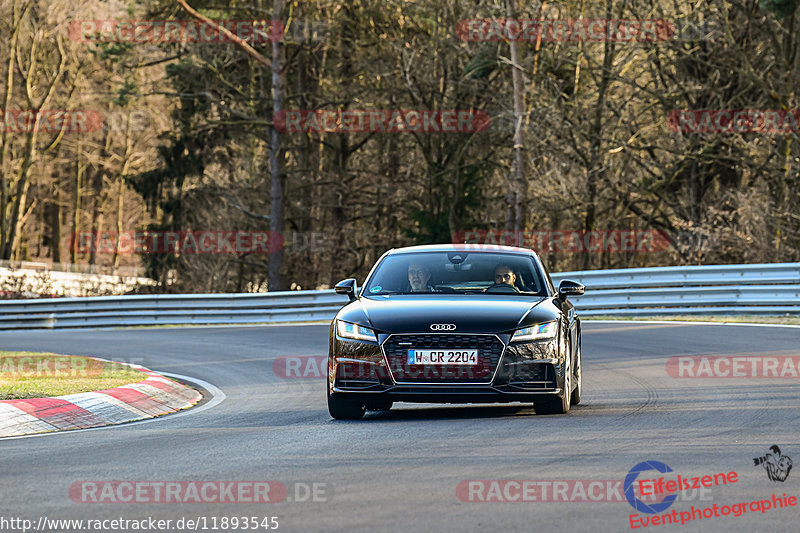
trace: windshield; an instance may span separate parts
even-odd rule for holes
[[[516,254],[450,251],[440,252],[402,253],[388,256],[383,259],[369,280],[362,294],[366,296],[420,293],[483,294],[516,294],[546,296],[545,285],[532,257]]]

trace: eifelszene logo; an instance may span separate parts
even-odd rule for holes
[[[762,465],[767,472],[768,478],[772,481],[784,482],[787,478],[792,467],[792,460],[787,456],[782,454],[778,445],[774,445],[769,448],[769,452],[763,456],[754,458],[754,466]]]
[[[674,503],[677,498],[677,494],[671,494],[664,497],[660,502],[654,503],[646,503],[636,497],[635,492],[636,481],[640,473],[651,470],[655,470],[661,473],[674,472],[669,466],[661,462],[652,460],[639,463],[632,468],[627,475],[624,481],[624,493],[627,500],[634,509],[641,512],[652,514],[658,514],[670,507]]]

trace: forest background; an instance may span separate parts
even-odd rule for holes
[[[157,283],[141,290],[164,292],[229,292],[323,288],[352,275],[362,280],[375,260],[390,247],[460,241],[466,234],[536,246],[550,271],[647,266],[800,261],[800,149],[796,117],[800,71],[797,0],[584,0],[553,2],[458,0],[335,0],[130,1],[4,0],[0,5],[0,94],[4,122],[0,138],[0,259],[91,265],[97,272],[118,273],[137,267]],[[458,111],[489,118],[478,127],[436,128],[314,126],[308,117],[376,111],[401,114]],[[268,234],[269,248],[200,253],[194,248],[132,253],[122,239],[150,234]],[[497,21],[577,20],[657,21],[656,38],[641,33],[592,40],[579,32],[519,36]],[[709,127],[722,110],[777,112],[784,122],[782,131]],[[180,21],[180,38],[155,38],[165,21]],[[205,18],[226,22],[227,32],[210,23],[198,37],[187,29]],[[629,236],[656,235],[656,246],[624,246]],[[287,126],[298,112],[304,119],[300,128]]]

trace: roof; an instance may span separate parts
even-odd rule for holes
[[[398,248],[391,249],[386,254],[397,254],[419,252],[444,252],[463,251],[472,253],[489,252],[495,252],[512,253],[528,255],[536,255],[535,251],[530,249],[517,247],[477,243],[469,244],[444,244],[422,245]]]

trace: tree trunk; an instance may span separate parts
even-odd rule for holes
[[[282,234],[283,228],[283,184],[285,177],[285,149],[283,145],[283,135],[276,128],[272,126],[270,149],[270,230],[273,235]],[[273,40],[272,45],[272,86],[273,118],[284,110],[285,88],[286,78],[285,71],[284,46],[279,40]],[[268,291],[282,290],[284,288],[281,273],[283,250],[278,250],[270,255],[268,270]],[[282,20],[283,11],[285,0],[273,0],[273,19]]]
[[[18,247],[23,223],[24,213],[27,203],[27,199],[30,183],[28,177],[28,172],[33,163],[35,149],[36,135],[36,126],[28,135],[26,143],[26,152],[16,182],[15,200],[12,206],[9,224],[9,233],[3,253],[3,259],[14,259],[15,252]]]
[[[76,157],[75,193],[73,200],[72,233],[72,240],[73,244],[70,250],[70,263],[75,264],[76,260],[77,248],[80,241],[79,230],[80,232],[80,213],[81,207],[83,174],[85,167],[81,165],[80,155],[81,151],[81,145],[79,142]],[[92,238],[92,244],[95,240]]]
[[[52,255],[54,264],[63,262],[61,240],[62,226],[62,221],[61,188],[56,180],[55,189],[55,200],[51,206],[51,219],[50,228],[51,230],[50,239],[52,250]]]
[[[3,127],[0,151],[0,250],[3,259],[7,259],[5,254],[7,231],[6,210],[7,212],[7,184],[5,167],[8,151],[8,132],[7,128]],[[4,112],[9,109],[13,90],[14,60],[16,53],[16,48],[19,25],[17,24],[11,39],[10,49],[7,66],[7,76],[3,109]]]
[[[113,258],[112,265],[113,273],[116,274],[119,264],[119,252],[120,236],[123,230],[123,219],[124,197],[125,188],[124,187],[124,179],[122,175],[118,176],[117,191],[117,199],[116,222],[115,226],[116,232]]]
[[[594,110],[594,115],[591,126],[591,142],[588,168],[585,169],[587,182],[586,209],[583,228],[587,231],[594,231],[597,217],[597,205],[596,198],[598,190],[598,182],[602,180],[605,172],[602,159],[601,148],[603,125],[603,114],[606,110],[606,101],[612,78],[611,71],[615,54],[615,43],[607,38],[604,43],[603,67],[597,93],[597,100]],[[606,0],[606,19],[610,21],[612,17],[613,0]],[[590,269],[591,259],[590,254],[586,253],[583,256],[583,269]]]
[[[524,231],[526,222],[527,184],[524,148],[523,128],[525,111],[524,96],[524,85],[516,40],[510,40],[509,44],[512,67],[513,101],[515,121],[514,146],[514,163],[510,189],[513,191],[513,220],[509,220],[507,225],[516,232]],[[506,0],[507,14],[510,20],[515,18],[514,0]]]

